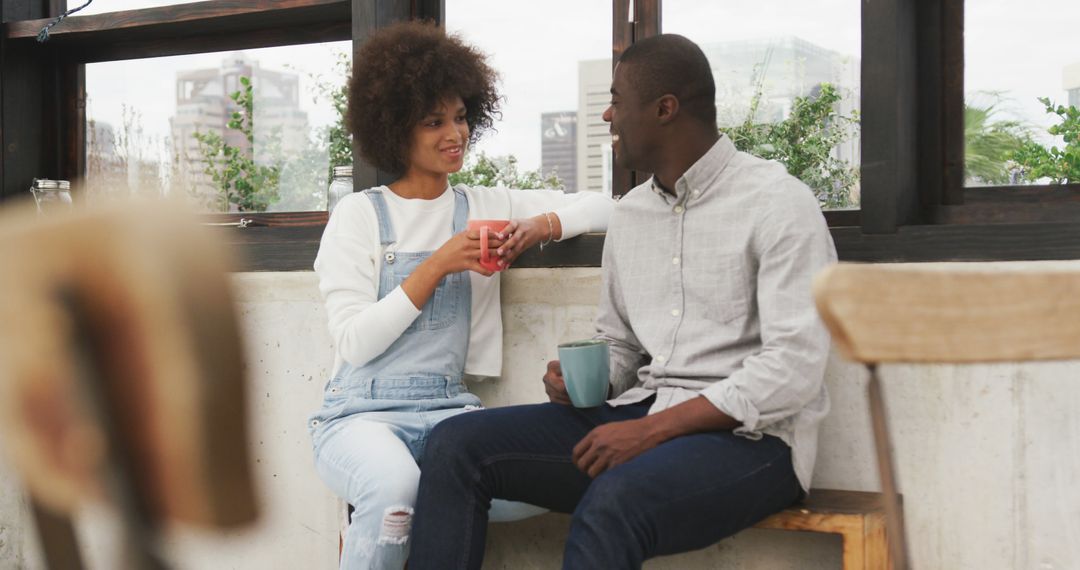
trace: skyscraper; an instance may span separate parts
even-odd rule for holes
[[[577,155],[577,191],[593,191],[611,194],[610,135],[608,126],[602,119],[602,115],[610,100],[610,87],[612,64],[610,59],[579,61],[579,90],[576,151]],[[605,152],[609,156],[605,160]]]
[[[541,113],[541,172],[544,177],[554,174],[563,182],[565,191],[569,193],[577,192],[577,126],[578,116],[575,111]]]
[[[248,153],[255,152],[257,162],[262,149],[268,145],[285,157],[299,152],[306,142],[309,130],[307,114],[299,108],[299,77],[296,73],[280,72],[262,69],[258,62],[239,52],[226,56],[220,67],[179,72],[176,79],[176,115],[170,119],[173,152],[178,174],[191,192],[209,195],[217,191],[203,171],[205,165],[194,133],[214,133],[221,136],[227,144]],[[240,109],[229,95],[243,89],[240,77],[247,77],[252,81],[254,104],[254,143],[248,141],[242,132],[228,127],[231,116]]]

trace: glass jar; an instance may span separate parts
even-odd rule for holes
[[[31,189],[39,215],[46,215],[70,211],[72,207],[72,198],[70,192],[70,182],[66,180],[34,179]]]
[[[333,168],[333,177],[328,188],[327,211],[331,213],[340,200],[353,192],[353,166],[337,166]]]

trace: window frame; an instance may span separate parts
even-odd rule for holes
[[[963,0],[879,0],[862,4],[862,38],[873,37],[875,42],[862,42],[861,208],[824,211],[841,260],[873,261],[1080,259],[1080,189],[1080,185],[963,188]],[[32,177],[48,172],[72,181],[77,193],[85,166],[85,64],[92,62],[352,39],[354,56],[372,30],[406,18],[444,21],[446,0],[250,0],[246,2],[198,2],[69,18],[52,30],[50,41],[42,47],[32,40],[40,28],[66,8],[66,0],[5,0],[0,6],[0,150],[0,200],[26,194]],[[303,270],[311,268],[328,213],[324,212],[207,215],[207,222],[247,226],[227,229],[228,240],[244,250],[242,270]],[[634,41],[662,32],[662,0],[613,0],[612,45],[613,61]],[[604,235],[591,234],[521,256],[515,267],[599,266]],[[392,181],[392,177],[358,161],[354,170],[354,188],[364,188]],[[613,168],[613,189],[620,196],[649,175]]]

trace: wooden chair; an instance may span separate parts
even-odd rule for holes
[[[175,205],[150,203],[38,218],[32,209],[9,207],[0,215],[0,420],[6,448],[29,491],[49,568],[83,567],[69,516],[81,503],[101,498],[118,509],[127,534],[127,566],[138,568],[164,568],[157,552],[155,530],[171,520],[215,528],[245,525],[256,517],[248,457],[243,362],[238,323],[229,290],[227,270],[231,264],[222,244],[205,229],[177,215]]]
[[[870,372],[868,395],[881,483],[884,496],[889,547],[894,567],[901,570],[908,568],[906,538],[895,475],[885,408],[876,365],[883,363],[954,363],[1007,362],[1080,358],[1080,271],[1020,271],[1008,270],[988,271],[973,267],[849,265],[844,263],[824,271],[815,281],[814,292],[819,312],[832,335],[834,345],[844,357],[866,365]]]

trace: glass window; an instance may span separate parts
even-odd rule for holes
[[[500,91],[504,98],[502,120],[475,147],[467,159],[464,175],[476,164],[481,154],[493,159],[506,176],[506,181],[532,187],[539,177],[544,186],[562,185],[567,191],[598,191],[610,193],[610,167],[603,153],[610,152],[610,136],[601,116],[609,99],[612,39],[612,2],[584,2],[569,0],[550,0],[546,2],[487,2],[479,0],[449,0],[446,4],[446,27],[489,55],[489,61],[501,75]]]
[[[1019,5],[1005,0],[965,1],[964,27],[965,93],[965,184],[975,186],[1080,182],[1080,162],[1068,158],[1080,154],[1080,111],[1080,48],[1075,39],[1075,28],[1080,19],[1080,4],[1069,0],[1037,0]]]
[[[663,4],[662,31],[684,35],[699,44],[710,61],[717,87],[718,126],[743,150],[785,164],[789,171],[812,188],[824,208],[848,208],[859,206],[859,138],[861,11],[859,0],[815,0],[801,3],[778,0],[666,0]]]
[[[91,200],[134,194],[167,194],[188,196],[204,212],[325,210],[329,168],[351,162],[348,137],[343,136],[342,99],[351,56],[350,42],[330,43],[90,64],[86,66],[87,116],[87,197]]]

